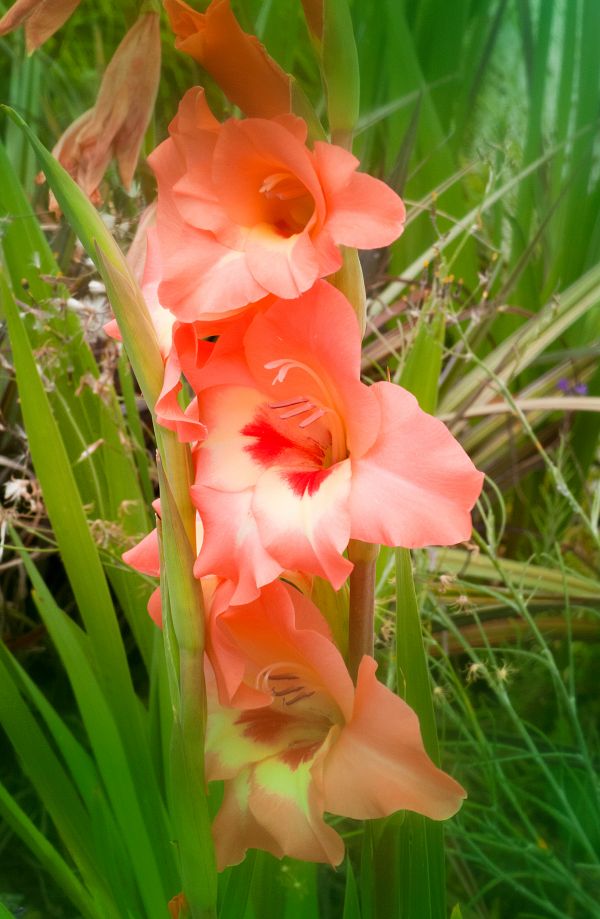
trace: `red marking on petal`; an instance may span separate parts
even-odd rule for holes
[[[303,763],[313,758],[316,753],[324,741],[320,740],[306,745],[290,747],[278,755],[278,759],[285,763],[293,772]]]
[[[290,726],[290,716],[286,713],[269,707],[258,709],[243,711],[235,723],[244,726],[243,734],[251,740],[258,743],[271,744]]]
[[[298,470],[285,473],[285,479],[297,496],[303,496],[306,492],[310,496],[314,495],[331,472],[334,467],[306,470]]]
[[[317,441],[311,438],[302,442],[297,442],[288,437],[276,428],[266,419],[259,414],[254,420],[243,427],[241,433],[246,436],[255,438],[255,442],[245,445],[244,450],[248,452],[256,462],[267,468],[274,464],[283,462],[286,466],[306,466],[307,462],[313,467],[308,474],[312,476],[321,472],[320,466],[324,455],[323,449]],[[295,493],[304,494],[305,487]],[[313,490],[317,489],[322,479],[315,485]],[[297,474],[303,477],[304,471]],[[296,490],[300,485],[292,486]],[[297,432],[303,437],[302,432]]]
[[[256,438],[255,443],[247,445],[244,449],[251,454],[252,458],[264,466],[269,466],[277,460],[285,450],[298,448],[295,443],[273,427],[269,422],[263,419],[258,419],[246,425],[241,431],[243,435]]]

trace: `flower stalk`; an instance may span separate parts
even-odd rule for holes
[[[376,563],[380,546],[351,539],[348,548],[348,557],[355,567],[350,575],[348,662],[348,668],[352,678],[355,682],[363,655],[373,656],[374,634],[374,606],[376,575]]]
[[[212,919],[216,914],[215,910],[217,887],[215,861],[205,787],[204,750],[206,723],[206,693],[204,679],[204,607],[201,584],[192,576],[193,553],[160,459],[158,465],[161,500],[161,542],[163,558],[161,569],[161,590],[165,643],[174,721],[171,746],[171,796],[184,896],[192,919]]]

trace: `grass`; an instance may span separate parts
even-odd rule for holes
[[[447,422],[488,478],[470,546],[413,553],[414,576],[425,634],[443,765],[469,790],[469,801],[446,828],[448,903],[460,902],[464,919],[588,919],[600,915],[600,821],[597,671],[600,488],[597,463],[600,381],[597,365],[600,292],[600,174],[597,144],[600,62],[596,50],[600,11],[595,0],[410,2],[351,3],[361,69],[361,117],[354,149],[367,170],[390,179],[410,207],[407,229],[391,252],[364,255],[370,307],[363,357],[364,379],[394,378],[415,391],[428,367],[438,382],[419,396]],[[150,865],[161,848],[136,851],[146,825],[158,841],[161,804],[165,698],[153,693],[153,675],[162,666],[144,608],[148,587],[121,566],[120,551],[149,527],[147,500],[157,476],[128,370],[94,331],[98,324],[89,284],[95,276],[67,230],[50,225],[33,155],[19,130],[5,121],[0,198],[1,243],[12,314],[12,354],[3,338],[0,383],[2,487],[16,475],[25,481],[22,497],[3,511],[1,575],[4,690],[15,684],[13,744],[37,740],[45,769],[61,775],[66,748],[78,756],[77,791],[59,777],[64,799],[41,807],[45,773],[23,775],[10,755],[0,765],[0,778],[20,810],[0,804],[0,900],[14,915],[72,917],[86,914],[85,896],[76,909],[52,879],[63,873],[69,885],[84,877],[109,916],[115,912],[101,876],[123,884],[118,858],[133,859],[132,877],[158,877],[155,897],[171,887],[172,859],[168,851],[155,871]],[[94,100],[99,74],[136,11],[133,1],[118,10],[104,0],[81,9],[36,57],[24,59],[20,35],[0,42],[0,94],[21,112],[48,146]],[[386,842],[389,824],[365,833],[349,821],[341,823],[350,850],[347,865],[339,873],[257,855],[220,881],[219,902],[222,916],[385,916],[381,880],[369,876],[362,853]],[[98,765],[114,819],[125,805],[104,756],[114,742],[122,751],[118,772],[127,787],[140,745],[127,732],[137,710],[151,743],[145,767],[153,793],[119,823],[107,822],[75,872],[61,841],[70,833],[85,835]],[[320,114],[324,111],[315,59],[297,1],[239,2],[235,6],[248,29],[254,24],[273,55],[297,74]],[[394,638],[394,554],[383,549],[379,563],[377,653],[383,678],[393,687],[398,677]],[[148,146],[162,137],[182,92],[201,76],[193,63],[174,52],[165,29],[164,76]],[[111,171],[104,190],[104,209],[125,242],[153,183],[143,163],[131,198],[124,195]],[[83,652],[79,671],[64,675],[65,648],[86,644],[75,610],[87,615],[87,631],[111,646],[93,666]],[[121,725],[121,740],[94,741],[107,697]],[[54,498],[39,458],[51,449],[64,472]],[[154,914],[140,880],[128,891],[130,915]],[[119,855],[99,869],[93,860],[111,840]],[[28,554],[14,554],[8,524],[15,525]],[[74,573],[83,548],[91,558],[84,582]],[[227,111],[214,86],[208,89],[217,112]],[[114,637],[100,635],[108,608]],[[36,444],[30,432],[54,418]],[[51,848],[42,847],[30,823],[41,829]],[[65,482],[72,493],[68,513],[63,504]],[[41,379],[37,390],[22,387],[25,379]],[[30,204],[46,229],[40,233]]]

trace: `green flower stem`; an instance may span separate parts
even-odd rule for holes
[[[376,578],[376,562],[379,551],[379,546],[351,539],[348,549],[348,556],[355,566],[350,577],[349,622],[348,667],[353,680],[356,681],[359,665],[364,654],[373,656],[374,631],[374,605]]]
[[[343,265],[329,280],[340,292],[344,294],[353,307],[358,319],[361,335],[364,335],[366,324],[366,297],[364,279],[357,250],[352,248],[342,247]]]
[[[207,799],[205,791],[204,750],[206,719],[206,693],[204,681],[204,609],[202,589],[192,570],[195,553],[192,549],[160,459],[158,465],[161,499],[161,542],[163,558],[161,585],[165,642],[173,711],[173,728],[171,754],[171,786],[170,791],[183,888],[192,919],[213,919],[216,915],[217,879]]]

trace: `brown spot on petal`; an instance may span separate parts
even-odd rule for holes
[[[241,712],[235,724],[244,726],[243,735],[258,743],[270,744],[280,737],[290,724],[290,719],[287,713],[268,707]]]
[[[319,740],[312,743],[305,745],[292,746],[279,754],[278,759],[285,763],[293,772],[303,763],[313,758],[323,742]]]

